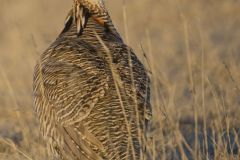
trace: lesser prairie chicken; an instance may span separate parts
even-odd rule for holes
[[[68,15],[65,26],[62,32],[46,51],[41,55],[34,71],[33,93],[34,99],[34,108],[40,123],[40,129],[55,159],[74,160],[117,160],[130,159],[136,160],[145,159],[146,137],[148,123],[151,116],[150,93],[150,83],[149,78],[143,65],[138,59],[134,53],[122,40],[120,36],[117,32],[103,3],[101,0],[75,0],[73,8]]]

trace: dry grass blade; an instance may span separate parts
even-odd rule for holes
[[[232,82],[234,83],[235,87],[240,94],[240,89],[235,79],[234,78],[232,73],[229,67],[226,63],[223,63],[225,67],[225,68],[227,71]]]
[[[202,96],[202,109],[203,121],[203,125],[204,141],[204,156],[207,160],[209,156],[208,151],[208,142],[207,138],[208,140],[207,129],[206,109],[205,102],[205,78],[206,80],[205,75],[205,48],[203,32],[200,26],[200,22],[198,27],[201,43],[201,74],[202,72],[201,76],[201,80]]]
[[[26,131],[30,131],[24,128],[26,128],[26,124],[23,118],[23,116],[20,111],[20,108],[18,102],[17,97],[13,88],[13,86],[12,86],[10,81],[7,76],[1,68],[0,70],[1,76],[3,77],[3,81],[4,81],[8,89],[8,91],[12,100],[12,103],[13,101],[15,107],[14,109],[16,116],[18,120],[19,125],[21,128],[22,132],[24,136],[24,137],[28,137],[29,135],[30,134]],[[28,144],[29,142],[27,138],[25,138],[24,141],[25,144]]]
[[[132,136],[130,128],[131,128],[130,125],[131,125],[127,118],[127,116],[124,105],[122,99],[122,95],[121,95],[119,86],[123,85],[122,84],[121,79],[116,71],[114,66],[112,64],[112,57],[110,51],[104,43],[103,41],[95,31],[94,30],[95,35],[100,43],[101,43],[102,46],[106,52],[109,59],[109,64],[112,74],[115,87],[116,90],[118,95],[119,100],[122,110],[124,116],[125,122],[128,127],[127,128],[128,134],[128,138],[132,153],[132,155],[135,155],[134,145],[132,140]],[[134,158],[136,157],[134,156],[133,156]]]
[[[130,45],[136,52],[143,53],[144,61],[148,66],[151,79],[151,103],[153,107],[153,126],[150,130],[149,136],[153,140],[146,145],[153,155],[150,159],[173,160],[185,159],[194,160],[240,160],[240,109],[239,105],[240,87],[240,56],[239,52],[240,46],[239,40],[240,30],[239,7],[240,1],[232,0],[225,1],[203,0],[192,1],[172,0],[148,0],[128,1],[106,1],[106,6],[116,27],[124,37],[126,44]],[[29,0],[19,1],[6,1],[2,0],[0,10],[1,25],[0,30],[0,117],[0,137],[6,137],[10,139],[0,140],[0,159],[6,160],[19,159],[37,159],[42,160],[51,159],[46,150],[46,145],[39,136],[39,129],[33,113],[31,92],[33,67],[37,60],[39,68],[44,71],[45,65],[41,66],[39,56],[56,37],[63,27],[64,19],[73,2],[67,1],[50,0],[34,1]],[[126,95],[120,95],[122,82],[113,65],[109,64],[113,74],[118,96],[124,100]],[[42,93],[47,92],[43,83],[39,85]],[[132,143],[130,136],[128,147],[130,155]],[[38,78],[42,80],[44,75],[40,73]],[[126,123],[128,127],[131,120],[127,119]],[[127,59],[130,66],[132,59]],[[109,50],[105,48],[107,55]],[[135,107],[132,105],[133,113]],[[123,104],[127,106],[125,100]],[[142,143],[146,143],[143,139]]]
[[[7,145],[9,146],[20,154],[24,157],[29,160],[33,160],[30,156],[25,153],[14,144],[10,139],[6,139],[0,138],[0,142],[1,141]]]
[[[138,106],[136,89],[134,79],[133,70],[133,66],[132,61],[130,48],[127,49],[128,55],[128,63],[130,67],[131,81],[131,86],[133,91],[134,101],[134,106],[136,115],[137,123],[138,137],[141,147],[145,142],[141,140],[144,139],[144,135],[141,134],[140,123],[141,120],[140,119],[138,111]],[[127,17],[127,8],[125,2],[123,5],[123,11],[124,27],[125,35],[126,39],[126,43],[129,44],[128,30]],[[145,159],[142,150],[140,152],[141,157],[140,158],[141,160]],[[143,110],[146,110],[146,106],[145,104],[145,109]],[[146,128],[142,129],[145,130],[145,129]]]

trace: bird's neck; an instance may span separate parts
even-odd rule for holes
[[[115,41],[122,42],[122,40],[119,34],[113,24],[112,22],[109,26],[109,28],[106,28],[98,23],[91,17],[88,19],[85,27],[82,31],[81,33],[77,33],[76,21],[75,23],[74,18],[72,15],[70,15],[61,34],[59,35],[60,37],[64,36],[78,38],[83,39],[87,39],[95,37],[96,39],[96,34],[101,38],[104,40],[104,39],[108,38],[108,42],[110,40]]]

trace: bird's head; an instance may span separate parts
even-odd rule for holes
[[[104,0],[74,0],[74,4],[77,5],[81,5],[92,10],[93,9],[100,8],[104,8]]]
[[[85,27],[87,19],[91,16],[97,21],[102,22],[100,23],[104,24],[104,22],[101,18],[97,18],[103,16],[103,15],[107,15],[107,11],[105,8],[104,4],[104,0],[72,0],[74,1],[73,10],[74,18],[77,25],[77,32],[80,33],[82,32],[84,27]]]

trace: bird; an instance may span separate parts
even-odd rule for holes
[[[93,19],[99,24],[105,27],[105,29],[112,30],[112,31],[115,30],[115,34],[117,34],[117,32],[114,27],[110,17],[109,16],[108,12],[104,6],[104,1],[102,0],[74,0],[73,13],[74,11],[74,18],[76,22],[77,30],[78,33],[80,33],[84,27],[86,23],[85,23],[91,14],[92,19]]]
[[[147,70],[131,48],[127,45],[124,42],[114,26],[103,1],[101,0],[74,0],[72,9],[68,13],[63,29],[56,39],[39,57],[36,65],[34,69],[33,80],[33,107],[35,112],[36,118],[39,122],[40,130],[47,145],[48,151],[54,159],[61,160],[136,160],[146,159],[147,155],[148,132],[152,117],[152,108],[150,100],[151,96],[150,89],[151,82]]]

